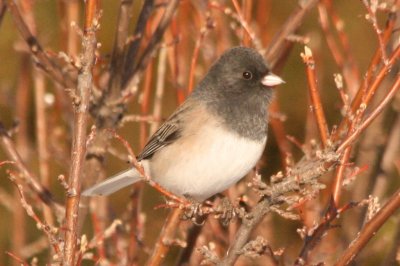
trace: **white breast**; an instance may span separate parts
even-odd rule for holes
[[[198,127],[198,130],[190,135],[183,138],[170,145],[165,147],[152,158],[149,163],[150,173],[153,179],[175,194],[187,196],[202,201],[217,193],[221,192],[228,188],[235,183],[250,171],[255,165],[261,156],[265,146],[266,138],[261,141],[253,141],[230,132],[224,127],[216,123],[207,123]]]

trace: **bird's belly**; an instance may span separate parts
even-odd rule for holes
[[[196,200],[202,201],[217,193],[221,192],[235,183],[250,171],[255,165],[261,156],[265,146],[266,138],[260,141],[253,141],[235,134],[227,132],[224,127],[214,127],[202,128],[199,132],[165,147],[150,160],[150,175],[157,182],[175,194],[192,198]]]

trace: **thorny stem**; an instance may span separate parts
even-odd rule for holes
[[[82,177],[83,167],[86,151],[87,128],[89,103],[93,81],[92,70],[95,60],[96,38],[95,33],[97,25],[96,19],[97,5],[97,0],[87,0],[85,7],[85,20],[83,41],[82,45],[81,62],[82,67],[78,76],[77,95],[80,101],[76,103],[74,117],[74,133],[72,150],[71,154],[72,162],[70,170],[69,185],[69,191],[67,192],[66,207],[66,225],[65,241],[63,263],[67,266],[71,266],[75,264],[75,257],[77,241],[78,217],[80,194],[80,185]]]

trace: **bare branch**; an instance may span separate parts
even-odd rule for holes
[[[64,73],[61,68],[61,67],[56,64],[49,58],[36,38],[31,32],[29,28],[23,19],[14,1],[15,0],[8,0],[8,7],[15,23],[22,36],[29,47],[32,54],[37,62],[37,65],[54,79],[54,80],[65,88],[71,89],[75,87],[75,83],[72,77],[70,77],[68,73]]]
[[[74,122],[74,136],[72,150],[71,154],[72,160],[69,179],[69,191],[67,192],[66,207],[66,227],[65,242],[63,258],[64,265],[70,266],[75,265],[75,257],[77,241],[78,212],[80,196],[80,187],[82,176],[82,169],[86,151],[88,112],[93,79],[92,74],[92,70],[95,60],[96,38],[95,34],[98,23],[96,20],[97,4],[97,0],[87,0],[85,7],[85,20],[83,42],[81,57],[81,69],[78,77],[77,94],[79,101],[75,107]]]
[[[400,190],[397,190],[382,208],[378,212],[362,229],[359,233],[357,237],[348,247],[344,252],[335,265],[336,266],[343,266],[347,265],[354,260],[356,256],[365,246],[372,237],[376,235],[377,232],[388,219],[392,216],[394,212],[400,208]]]
[[[139,77],[147,65],[155,50],[160,42],[165,31],[170,22],[175,11],[179,3],[179,0],[172,0],[169,1],[162,18],[159,23],[150,40],[146,46],[146,48],[143,52],[138,60],[134,70],[128,76],[126,81],[123,86],[123,90],[125,94],[135,90],[136,86],[137,86],[139,81]]]

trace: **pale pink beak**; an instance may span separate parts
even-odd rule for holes
[[[269,87],[273,87],[279,85],[283,83],[285,83],[285,81],[278,76],[274,74],[270,73],[266,75],[261,79],[261,83],[265,86]]]

